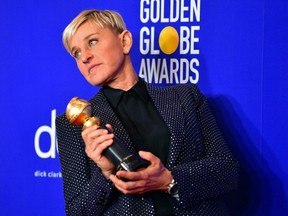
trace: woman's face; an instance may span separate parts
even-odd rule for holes
[[[125,67],[125,55],[123,46],[123,36],[124,32],[119,34],[114,33],[110,28],[106,27],[103,28],[98,26],[91,21],[87,21],[80,26],[70,41],[71,52],[75,59],[78,67],[83,76],[85,77],[88,82],[95,86],[111,85],[112,83],[117,81],[123,72]]]

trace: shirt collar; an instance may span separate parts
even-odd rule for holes
[[[103,91],[105,96],[113,108],[117,108],[118,105],[121,100],[122,97],[125,92],[127,93],[131,91],[133,91],[145,102],[147,102],[149,99],[149,95],[146,88],[145,82],[140,78],[139,78],[138,82],[130,89],[128,91],[124,91],[120,89],[114,89],[108,86],[103,86]]]

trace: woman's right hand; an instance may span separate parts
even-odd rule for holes
[[[85,146],[85,151],[88,157],[93,160],[102,171],[102,173],[108,180],[110,175],[114,172],[115,168],[111,161],[106,157],[103,155],[103,151],[113,143],[114,134],[113,133],[109,133],[107,129],[100,128],[97,126],[92,126],[88,128],[87,128],[83,131],[82,132],[82,137],[85,143],[86,147]],[[107,124],[106,126],[110,131],[114,131],[111,125]]]

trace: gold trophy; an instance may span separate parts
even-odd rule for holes
[[[115,137],[113,144],[104,150],[104,155],[113,163],[117,170],[134,171],[139,170],[145,168],[151,163],[143,159],[137,155],[132,154],[127,148],[127,147],[123,145],[117,137]],[[83,130],[91,126],[96,125],[100,128],[101,124],[99,118],[95,116],[91,117],[92,110],[92,106],[88,101],[75,97],[70,100],[67,106],[66,111],[66,116],[69,122],[74,125],[79,125],[77,126],[83,125]],[[103,126],[103,128],[107,129],[110,134],[111,132],[107,127]]]

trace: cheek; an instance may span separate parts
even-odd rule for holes
[[[121,45],[122,44],[116,43],[112,43],[108,45],[110,46],[106,49],[106,52],[104,52],[101,54],[106,53],[108,58],[109,58],[113,61],[116,61],[121,59],[122,57],[123,59],[124,52],[123,54],[123,49]],[[110,52],[107,52],[107,50],[110,50]]]
[[[122,62],[124,58],[124,54],[122,50],[118,49],[115,49],[111,52],[110,53],[109,58],[113,65],[118,64],[122,64]]]

